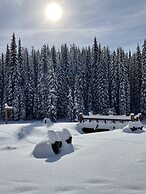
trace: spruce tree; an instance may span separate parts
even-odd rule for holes
[[[3,53],[0,59],[0,119],[2,119],[3,115],[3,107],[4,93],[4,56]]]
[[[144,114],[146,114],[146,40],[144,40],[144,43],[142,49],[142,78],[141,93],[141,112]]]
[[[13,106],[13,114],[14,120],[18,120],[20,115],[19,114],[19,97],[20,93],[19,82],[19,73],[18,64],[17,51],[17,47],[16,43],[15,34],[13,33],[11,41],[10,54],[10,67],[8,79],[8,105],[9,105]]]
[[[22,53],[21,41],[19,38],[18,49],[18,62],[19,78],[19,88],[20,86],[19,91],[20,89],[19,98],[19,115],[20,119],[24,119],[23,120],[26,118],[26,114],[25,99],[25,76],[24,78],[25,73],[23,64]]]

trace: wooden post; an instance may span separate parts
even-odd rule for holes
[[[134,121],[134,113],[131,113],[130,115],[131,121]]]
[[[13,109],[13,107],[12,106],[8,106],[6,102],[5,104],[5,108],[4,106],[5,112],[5,124],[8,124],[8,111]]]
[[[83,120],[83,116],[81,112],[79,115],[79,122],[81,123]]]
[[[5,124],[8,124],[8,110],[9,109],[5,108]]]
[[[139,121],[142,120],[142,114],[140,113],[138,113],[138,119]]]

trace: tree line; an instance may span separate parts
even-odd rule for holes
[[[49,117],[53,121],[59,118],[64,118],[68,117],[71,121],[75,120],[80,112],[87,114],[92,111],[95,114],[115,114],[119,115],[143,112],[145,115],[146,111],[146,39],[144,42],[142,48],[138,45],[134,53],[129,52],[127,53],[120,47],[116,50],[111,52],[108,47],[102,47],[94,37],[93,45],[88,47],[80,48],[73,44],[69,48],[66,44],[62,45],[60,50],[56,50],[55,46],[49,48],[48,44],[44,44],[40,50],[36,51],[33,47],[30,52],[21,45],[21,41],[19,38],[18,45],[14,32],[10,44],[6,46],[6,52],[1,54],[0,59],[0,119],[4,119],[4,107],[5,103],[13,107],[13,113],[10,113],[14,120],[27,119],[41,119],[45,117]]]

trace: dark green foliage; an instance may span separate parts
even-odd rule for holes
[[[0,119],[4,116],[4,103],[14,107],[12,116],[15,120],[22,119],[41,119],[48,116],[53,122],[58,118],[64,118],[68,116],[71,121],[75,120],[80,112],[88,113],[89,111],[98,114],[108,114],[112,112],[114,114],[128,114],[131,112],[137,113],[140,111],[146,114],[146,40],[143,45],[142,54],[139,45],[136,51],[132,55],[130,51],[129,54],[125,53],[123,49],[119,48],[115,51],[111,53],[108,47],[101,47],[95,37],[91,50],[89,46],[81,49],[73,44],[69,49],[66,44],[61,46],[61,50],[56,51],[55,47],[49,48],[48,45],[43,45],[41,51],[36,51],[33,47],[30,55],[26,48],[24,49],[21,45],[21,40],[18,41],[18,48],[16,43],[15,34],[13,34],[10,47],[7,45],[6,53],[0,56]]]

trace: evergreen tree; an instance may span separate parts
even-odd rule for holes
[[[70,121],[74,121],[75,117],[74,119],[74,103],[72,94],[73,94],[72,90],[70,89],[69,88],[68,102],[68,117]]]
[[[57,79],[58,85],[58,97],[57,108],[58,106],[57,114],[59,118],[63,118],[67,116],[67,112],[68,112],[67,108],[68,104],[69,85],[69,54],[68,49],[66,43],[65,45],[61,47],[60,64],[59,62],[58,73],[58,81]]]
[[[82,113],[84,109],[83,100],[83,95],[82,97],[83,92],[83,88],[82,77],[78,74],[77,73],[75,80],[75,84],[74,99],[74,116],[77,121],[78,119],[79,113]]]
[[[117,65],[117,59],[116,52],[114,51],[111,56],[111,63],[110,70],[111,74],[110,83],[111,96],[111,100],[110,109],[115,113],[113,114],[117,114],[116,112],[118,104],[117,106],[117,99],[116,101],[117,93],[117,76],[118,72]]]
[[[36,118],[37,118],[38,104],[38,94],[39,96],[38,87],[39,74],[40,58],[40,54],[39,50],[37,53],[34,49],[35,48],[32,48],[31,57],[31,62],[33,66],[34,72],[34,100],[33,113],[33,117]]]
[[[92,110],[94,114],[98,113],[99,102],[98,89],[99,89],[98,86],[98,81],[99,83],[98,77],[100,58],[100,48],[98,48],[97,41],[95,37],[94,40],[94,41],[92,49],[91,67],[91,81],[90,86],[91,86],[90,90],[92,91],[90,91],[92,94],[92,106],[93,110]]]
[[[25,99],[25,79],[24,75],[25,75],[23,63],[22,54],[21,40],[19,38],[18,49],[18,63],[19,77],[20,75],[19,80],[19,91],[20,89],[19,98],[19,115],[20,119],[24,119],[23,120],[26,118],[26,114]]]
[[[4,93],[4,55],[2,54],[0,61],[0,119],[2,119],[3,115],[3,107]]]
[[[53,46],[51,50],[51,56],[54,70],[55,73],[57,69],[57,56],[55,48],[55,46]]]
[[[11,41],[10,54],[10,67],[8,79],[8,105],[14,106],[13,107],[13,116],[15,120],[18,120],[19,118],[19,97],[20,93],[19,86],[19,73],[18,64],[17,51],[17,47],[15,38],[15,34],[13,33]]]
[[[107,51],[105,47],[104,48],[102,52],[102,56],[99,64],[98,73],[98,100],[99,98],[98,103],[98,113],[103,114],[108,114],[109,110],[109,90],[108,85],[109,87],[108,78],[108,67],[106,59],[107,55]]]
[[[145,114],[146,114],[146,40],[144,40],[144,42],[142,50],[142,78],[141,93],[141,112]]]
[[[132,112],[134,112],[136,114],[140,112],[140,98],[141,82],[142,73],[141,66],[141,53],[139,45],[138,44],[137,49],[136,53],[133,56],[133,71],[131,72],[132,78],[132,99],[131,99],[133,107],[132,105]]]
[[[33,113],[34,97],[34,74],[33,67],[30,61],[28,51],[29,50],[25,49],[23,57],[24,61],[23,61],[25,68],[25,98],[26,114],[26,119],[32,119],[33,117]]]
[[[119,48],[119,54],[118,58],[119,68],[119,113],[123,115],[127,113],[129,113],[130,105],[129,101],[130,95],[130,93],[126,92],[129,90],[130,92],[129,82],[127,66],[127,61],[125,59],[125,55],[123,50],[121,49],[123,48]]]
[[[51,120],[51,121],[55,122],[57,118],[57,87],[58,89],[57,84],[57,82],[56,75],[54,71],[54,67],[53,64],[54,66],[53,62],[50,67],[48,77],[49,77],[48,82],[49,93],[48,94],[48,101],[47,99],[48,105],[47,115]]]

